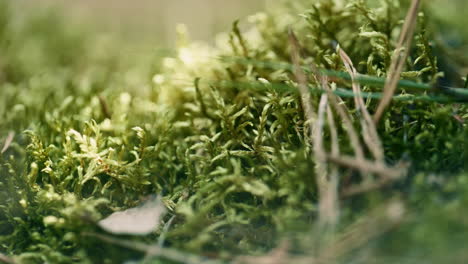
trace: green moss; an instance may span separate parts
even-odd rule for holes
[[[251,29],[242,33],[236,20],[230,33],[220,35],[215,48],[199,43],[190,42],[183,27],[178,28],[180,39],[175,57],[159,58],[155,54],[142,58],[120,54],[119,44],[102,42],[85,29],[67,24],[53,13],[28,15],[18,22],[2,0],[0,10],[0,139],[12,130],[16,134],[13,143],[0,157],[0,250],[20,262],[31,263],[52,262],[115,263],[144,257],[134,249],[125,250],[84,233],[104,233],[95,223],[112,212],[135,206],[148,195],[160,194],[170,212],[164,220],[174,219],[166,234],[166,245],[174,249],[227,260],[246,254],[264,254],[287,238],[294,247],[290,251],[293,256],[313,257],[328,240],[311,230],[317,219],[318,194],[312,149],[290,61],[289,26],[299,35],[304,67],[314,63],[320,68],[341,72],[346,70],[333,44],[347,52],[361,74],[385,78],[409,1],[316,1],[287,1],[267,12],[250,17]],[[359,259],[365,255],[373,256],[383,263],[391,263],[394,257],[403,263],[412,263],[412,257],[426,256],[456,261],[464,257],[462,249],[445,258],[454,243],[462,244],[466,230],[462,210],[466,203],[467,125],[459,120],[468,118],[467,105],[450,103],[456,98],[436,89],[428,92],[402,88],[397,93],[415,95],[414,100],[394,101],[378,127],[388,166],[396,165],[401,159],[411,163],[407,178],[387,187],[341,201],[342,218],[334,237],[339,237],[355,226],[354,220],[371,215],[377,204],[385,204],[389,197],[398,196],[411,213],[399,227],[356,245],[350,245],[336,261],[368,263]],[[434,43],[437,21],[422,12],[419,16],[413,46],[402,79],[430,86],[439,83],[456,85],[462,78],[443,63],[452,57],[438,55],[444,48]],[[360,173],[340,166],[340,189],[359,180]],[[354,155],[344,125],[338,124],[340,150],[343,154]],[[154,244],[165,231],[161,228],[146,237],[129,237],[132,241]],[[353,99],[343,97],[356,126],[359,127],[359,113],[353,110]],[[449,96],[445,103],[417,99],[426,96]],[[363,92],[380,92],[382,86],[363,84]],[[378,99],[369,97],[366,101],[370,112],[374,112]],[[450,240],[452,224],[460,230],[458,240]],[[349,90],[350,82],[337,78],[336,86]],[[331,146],[329,132],[324,135],[326,147]],[[313,94],[313,104],[318,105],[318,94]],[[444,243],[434,251],[435,243]],[[311,88],[318,85],[310,81]]]

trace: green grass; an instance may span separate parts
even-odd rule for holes
[[[6,145],[0,156],[0,252],[12,263],[122,263],[130,260],[152,263],[257,263],[264,259],[283,259],[283,263],[465,263],[468,257],[464,249],[468,232],[465,209],[468,203],[468,142],[466,91],[463,87],[467,61],[455,54],[465,54],[468,35],[459,29],[454,36],[439,35],[447,28],[458,29],[460,20],[432,10],[438,6],[424,6],[419,16],[412,47],[394,99],[376,129],[384,158],[380,161],[365,137],[368,133],[362,111],[357,111],[349,74],[332,44],[337,43],[350,57],[357,69],[366,107],[372,115],[377,106],[409,1],[384,0],[374,1],[305,1],[287,1],[249,18],[251,30],[241,31],[236,21],[215,47],[189,41],[183,27],[178,28],[179,42],[173,53],[150,52],[138,55],[126,53],[125,43],[102,39],[89,27],[70,24],[55,10],[44,12],[27,11],[19,17],[6,1],[0,1],[0,147]],[[150,195],[160,195],[168,212],[157,229],[145,236],[108,234],[98,226],[98,221],[114,212],[137,206]],[[316,180],[325,174],[337,176],[338,222],[326,225],[322,220],[323,191]],[[296,69],[305,69],[312,107],[320,120],[319,107],[326,97],[330,102],[329,115],[320,127],[315,121],[307,123],[298,87],[302,85]],[[342,98],[343,103],[333,104],[334,95],[321,96],[328,89],[315,80],[313,64],[329,77],[332,93]],[[290,59],[295,49],[288,36],[289,26],[296,33],[300,47],[300,66]],[[355,187],[377,186],[351,196],[345,194]],[[307,130],[311,127],[324,130],[318,142]],[[346,164],[346,158],[359,158],[358,148],[362,149],[363,160]],[[325,158],[319,155],[317,144],[330,154]],[[351,128],[357,130],[358,147],[353,140]],[[384,176],[396,172],[400,176],[388,179]],[[342,113],[349,116],[350,124],[343,120]],[[338,145],[339,155],[331,154]]]

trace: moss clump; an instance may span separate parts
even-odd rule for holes
[[[393,167],[403,160],[410,164],[406,177],[383,187],[341,200],[341,219],[335,229],[324,235],[312,228],[318,220],[320,194],[316,182],[321,164],[311,144],[300,96],[294,87],[301,85],[291,69],[295,67],[290,58],[295,49],[288,37],[289,26],[299,36],[302,64],[340,72],[347,71],[335,45],[347,53],[360,73],[382,78],[386,76],[408,5],[407,1],[286,1],[275,9],[251,16],[252,29],[242,33],[236,21],[230,33],[219,36],[216,48],[189,41],[183,27],[178,28],[180,37],[176,56],[165,58],[125,58],[115,43],[109,44],[90,37],[83,29],[64,26],[59,18],[42,14],[17,22],[3,1],[0,13],[0,49],[0,110],[2,139],[11,130],[16,134],[12,144],[0,155],[0,249],[20,263],[53,262],[114,263],[144,257],[135,245],[139,242],[155,244],[163,234],[167,247],[202,256],[210,256],[220,260],[255,261],[238,255],[266,254],[285,239],[289,241],[287,262],[309,261],[313,258],[339,262],[388,262],[412,263],[415,257],[431,255],[434,259],[458,261],[467,256],[455,246],[463,244],[467,228],[460,214],[465,202],[468,126],[462,121],[468,117],[466,105],[450,103],[458,98],[437,89],[421,92],[405,88],[397,93],[423,95],[410,100],[394,101],[377,127],[382,142],[386,166]],[[434,45],[438,20],[428,20],[431,13],[421,12],[403,79],[435,86],[442,83],[461,87],[460,68],[444,67],[449,56],[437,56],[442,50],[439,44]],[[144,197],[159,193],[170,212],[159,229],[145,237],[126,237],[135,243],[123,250],[95,236],[104,233],[95,223],[112,212],[138,205]],[[332,148],[334,120],[341,155],[356,155],[353,141],[347,135],[350,129],[339,121],[337,108],[332,108],[323,137],[323,146]],[[378,183],[378,175],[329,162],[339,176],[339,193],[358,184]],[[353,127],[360,128],[360,112],[355,110],[353,98],[343,98]],[[350,90],[351,82],[336,78],[330,86]],[[364,100],[372,114],[379,100],[370,96]],[[381,87],[363,84],[363,92],[380,92]],[[452,229],[446,226],[456,226],[460,238],[450,240]],[[315,110],[319,105],[320,93],[310,99]],[[310,89],[320,85],[308,73]],[[371,158],[371,151],[364,147],[364,158]],[[189,258],[186,263],[197,263],[197,258]],[[403,206],[411,213],[402,216]],[[125,239],[115,236],[115,244]],[[447,100],[438,102],[440,95]]]

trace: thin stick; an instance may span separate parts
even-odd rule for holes
[[[330,130],[331,142],[331,151],[332,155],[336,155],[337,157],[340,153],[340,150],[338,142],[338,135],[336,126],[332,111],[330,107],[331,106],[327,106],[327,121],[329,125]]]
[[[316,180],[319,191],[319,214],[320,222],[329,224],[332,226],[336,223],[338,216],[338,209],[336,205],[335,198],[330,195],[330,187],[327,177],[327,172],[326,155],[323,146],[323,140],[322,135],[323,131],[325,110],[327,106],[327,95],[323,94],[321,97],[318,118],[312,107],[310,92],[307,82],[307,78],[302,68],[300,66],[299,44],[292,30],[289,28],[289,39],[291,46],[291,57],[294,67],[294,72],[298,85],[301,96],[301,100],[306,120],[306,123],[309,123],[309,131],[315,155],[316,163]],[[312,127],[313,120],[316,125]]]
[[[344,106],[343,101],[333,93],[327,82],[326,78],[322,78],[322,85],[323,89],[327,91],[330,101],[332,105],[338,113],[340,117],[343,121],[350,140],[352,146],[356,156],[358,160],[364,160],[364,152],[361,145],[358,134],[354,128],[353,124],[349,115],[349,113]]]
[[[316,127],[313,139],[314,145],[314,151],[317,158],[321,160],[325,159],[325,151],[323,145],[323,130],[325,122],[324,118],[328,103],[327,96],[326,94],[322,94],[320,100],[318,112],[318,116],[315,127]]]
[[[362,173],[374,173],[381,176],[393,179],[397,179],[402,177],[406,170],[403,168],[389,168],[384,164],[366,160],[361,159],[361,160],[354,158],[355,157],[343,156],[344,155],[339,156],[329,155],[326,160],[336,163],[336,164],[358,170]]]
[[[341,198],[345,198],[357,195],[362,193],[366,193],[370,191],[376,190],[386,186],[393,182],[396,178],[384,177],[380,177],[378,180],[370,183],[353,185],[343,190],[341,194]]]
[[[348,111],[344,102],[340,97],[336,96],[332,90],[329,86],[327,77],[323,76],[316,66],[313,64],[310,65],[313,74],[317,80],[321,85],[323,90],[327,93],[329,98],[332,105],[337,111],[340,116],[344,122],[345,127],[350,139],[351,144],[358,159],[364,159],[364,153],[361,146],[358,136],[353,126],[352,119]]]
[[[304,114],[306,119],[306,123],[310,123],[316,120],[316,114],[313,109],[311,102],[311,98],[309,88],[307,84],[307,78],[304,71],[300,65],[300,52],[299,45],[298,41],[293,32],[292,29],[289,29],[289,40],[291,47],[291,59],[293,63],[294,73],[297,83],[298,81],[298,86],[301,97],[302,106],[304,110]],[[310,134],[310,138],[313,138],[313,128],[310,128],[309,132]]]
[[[338,193],[339,183],[339,174],[338,167],[334,164],[330,164],[330,168],[329,189],[328,193],[329,197],[328,200],[332,202],[332,208],[336,208],[336,216],[337,222],[339,219],[339,197]],[[329,126],[331,141],[331,154],[334,156],[340,156],[340,150],[338,140],[338,135],[336,126],[332,111],[330,107],[331,106],[327,106],[327,121]]]
[[[406,59],[409,54],[412,40],[415,28],[416,22],[419,7],[421,0],[413,0],[410,8],[407,14],[395,53],[393,57],[387,78],[386,84],[384,88],[384,93],[383,97],[378,106],[376,112],[374,116],[374,123],[377,124],[381,118],[385,110],[390,103],[393,95],[394,95],[402,71],[405,64]]]
[[[183,253],[173,249],[165,248],[161,248],[155,245],[150,245],[140,242],[122,239],[118,239],[111,236],[94,233],[85,232],[83,235],[96,238],[109,243],[112,244],[131,249],[149,254],[177,262],[191,264],[222,264],[223,262],[215,260],[208,260],[202,257],[186,253]]]
[[[384,162],[384,156],[382,144],[378,135],[375,125],[372,120],[371,116],[368,111],[363,99],[361,95],[361,89],[359,83],[355,81],[355,78],[358,73],[353,65],[352,61],[343,49],[339,48],[339,54],[344,64],[346,69],[350,75],[352,80],[352,84],[353,92],[357,95],[354,99],[357,111],[363,116],[360,118],[362,129],[362,133],[364,141],[373,155],[376,160],[380,162]]]
[[[319,190],[319,213],[320,223],[327,224],[333,226],[337,223],[339,211],[338,205],[338,200],[336,186],[333,185],[328,177],[328,170],[326,160],[326,154],[323,145],[323,129],[325,122],[325,115],[327,107],[327,95],[323,94],[319,103],[318,116],[315,127],[314,140],[314,150],[316,161],[316,179]]]

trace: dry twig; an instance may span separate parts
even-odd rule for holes
[[[337,211],[339,207],[338,191],[339,185],[339,172],[338,167],[334,164],[330,164],[329,167],[330,167],[329,188],[330,188],[329,195],[331,200],[335,201],[335,207]],[[336,126],[332,111],[330,106],[327,106],[327,121],[329,126],[331,141],[331,154],[336,156],[340,156],[340,150],[338,140],[338,135]],[[337,217],[338,219],[338,214]]]
[[[413,0],[410,8],[405,19],[405,22],[393,57],[391,63],[388,73],[386,83],[383,92],[383,97],[380,102],[374,115],[374,123],[377,124],[382,116],[386,108],[390,103],[397,87],[397,85],[407,57],[409,54],[415,28],[418,11],[421,0]]]
[[[339,54],[344,64],[346,69],[351,76],[353,92],[357,95],[354,98],[357,111],[361,114],[360,122],[362,127],[362,133],[364,141],[373,155],[375,159],[379,162],[384,162],[384,155],[381,141],[380,141],[375,125],[372,120],[372,118],[368,111],[363,99],[361,95],[361,91],[360,84],[356,80],[358,73],[349,57],[343,49],[339,48]]]
[[[310,123],[316,120],[316,114],[313,109],[311,102],[311,97],[309,89],[307,83],[307,77],[304,71],[300,65],[300,50],[298,41],[296,37],[291,29],[289,29],[289,41],[291,45],[291,58],[293,63],[294,71],[294,75],[295,75],[301,97],[301,103],[304,110],[305,117],[306,119],[306,123]],[[311,140],[313,137],[313,127],[309,131]]]
[[[337,223],[339,212],[337,190],[336,177],[329,176],[327,163],[326,160],[326,153],[323,144],[323,130],[325,122],[325,117],[327,106],[327,95],[322,93],[318,111],[318,118],[315,127],[316,127],[314,135],[314,151],[317,162],[316,161],[317,182],[320,197],[319,202],[319,215],[321,223],[327,223],[333,226]]]
[[[364,159],[364,152],[361,145],[358,134],[355,129],[353,124],[352,119],[342,100],[334,94],[333,94],[331,89],[326,78],[327,77],[321,77],[321,83],[322,87],[327,93],[331,104],[338,114],[343,121],[350,140],[350,142],[356,155],[357,159]]]
[[[382,163],[377,163],[372,161],[364,160],[359,160],[353,157],[345,156],[344,155],[338,156],[329,155],[326,160],[333,162],[342,166],[348,167],[359,171],[364,174],[369,173],[373,173],[382,176],[386,178],[395,179],[399,179],[405,174],[406,170],[405,168],[390,168]]]
[[[310,133],[316,161],[316,180],[319,190],[319,212],[320,222],[326,224],[333,226],[337,223],[338,215],[337,178],[332,181],[328,176],[328,170],[326,160],[326,153],[323,146],[323,140],[322,135],[325,122],[325,115],[327,107],[327,94],[322,94],[318,112],[318,116],[313,110],[311,103],[311,98],[309,89],[307,83],[307,78],[303,70],[300,65],[300,54],[299,44],[292,30],[289,30],[289,38],[292,52],[291,56],[294,67],[294,71],[298,84],[306,119],[309,124]],[[310,126],[314,123],[313,127]]]
[[[108,243],[131,249],[142,252],[152,256],[159,257],[177,262],[191,264],[220,264],[224,262],[214,260],[209,260],[205,258],[199,256],[181,252],[174,249],[162,248],[156,245],[150,245],[140,242],[123,239],[119,239],[111,236],[94,233],[86,232],[82,235],[96,238]]]

